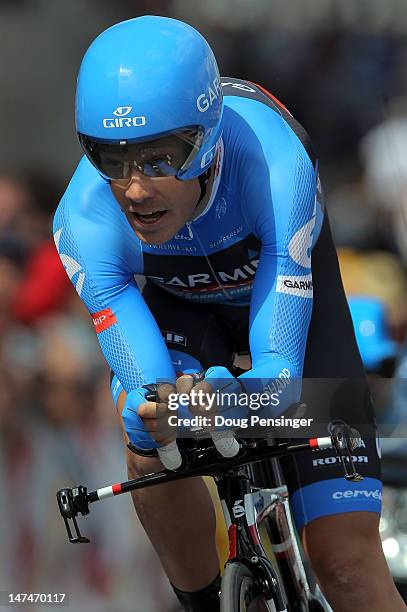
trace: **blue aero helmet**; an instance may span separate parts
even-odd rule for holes
[[[204,174],[214,160],[222,129],[223,99],[219,73],[215,57],[208,43],[200,33],[188,24],[175,19],[156,16],[143,16],[116,24],[100,34],[93,42],[83,58],[78,77],[76,97],[76,129],[86,156],[105,179],[129,179],[134,168],[150,176],[174,176],[185,181]]]

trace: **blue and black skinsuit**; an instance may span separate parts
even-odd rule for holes
[[[108,184],[86,158],[82,159],[58,207],[54,221],[55,242],[66,271],[93,318],[101,348],[114,375],[112,387],[115,400],[122,389],[128,392],[159,379],[175,379],[176,373],[218,365],[231,366],[235,352],[251,351],[252,369],[240,377],[248,383],[253,379],[275,379],[285,367],[294,378],[317,379],[342,381],[334,385],[304,385],[308,403],[329,407],[328,421],[340,419],[350,424],[365,424],[371,431],[355,454],[358,470],[366,478],[358,483],[347,482],[333,450],[314,454],[310,451],[283,461],[297,528],[320,516],[352,511],[380,512],[381,500],[380,466],[371,406],[344,292],[327,216],[323,209],[316,159],[306,131],[272,95],[251,82],[223,78],[224,106],[222,145],[210,200],[204,211],[167,242],[159,245],[145,244],[135,235]],[[134,275],[143,275],[148,280],[141,294]]]

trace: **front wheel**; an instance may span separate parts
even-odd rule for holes
[[[273,602],[267,600],[258,587],[254,576],[251,570],[243,564],[238,562],[233,562],[226,565],[221,584],[220,611],[223,612],[276,612],[276,608]]]

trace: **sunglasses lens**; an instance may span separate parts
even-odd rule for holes
[[[161,138],[142,142],[134,142],[124,141],[112,143],[99,141],[79,133],[79,139],[87,157],[96,168],[106,177],[113,180],[129,179],[134,169],[150,177],[177,176],[178,172],[188,167],[199,150],[203,139],[203,131],[199,128],[191,129],[179,130]]]

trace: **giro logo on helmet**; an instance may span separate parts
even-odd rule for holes
[[[132,108],[131,106],[126,106],[124,107],[117,107],[113,112],[114,115],[121,117],[128,115],[131,112]]]
[[[196,102],[197,107],[200,112],[206,112],[213,103],[218,97],[222,95],[221,86],[219,77],[217,77],[213,80],[212,84],[208,85],[206,92],[200,94],[197,99]]]
[[[133,110],[131,106],[124,106],[118,107],[112,113],[117,117],[113,118],[107,118],[103,119],[103,128],[110,128],[137,127],[144,126],[146,123],[146,116],[140,116],[128,117],[129,113]]]

